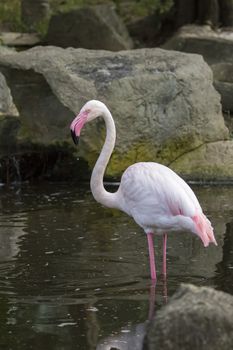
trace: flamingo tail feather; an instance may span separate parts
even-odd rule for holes
[[[217,245],[217,243],[214,235],[213,228],[210,222],[207,218],[203,213],[198,213],[192,218],[194,222],[196,230],[198,235],[202,241],[205,247],[206,247],[210,244],[208,243],[215,243],[213,244]]]

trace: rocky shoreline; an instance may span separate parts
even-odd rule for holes
[[[113,4],[104,5],[88,6],[52,16],[50,20],[47,34],[42,41],[37,34],[30,33],[7,33],[1,33],[0,58],[0,182],[10,182],[15,180],[20,172],[22,181],[36,178],[67,179],[78,179],[87,180],[97,158],[105,137],[105,128],[101,122],[85,129],[79,149],[75,148],[70,138],[69,129],[70,122],[83,104],[90,99],[99,99],[108,105],[116,122],[117,134],[116,146],[105,176],[110,179],[119,179],[122,173],[130,164],[140,161],[157,161],[169,166],[188,180],[233,183],[232,98],[232,57],[233,35],[229,28],[213,30],[210,25],[187,25],[182,27],[159,48],[149,48],[133,49],[134,45],[122,20],[116,13]],[[87,40],[87,25],[80,25],[85,20],[89,27]]]

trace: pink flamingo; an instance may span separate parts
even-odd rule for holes
[[[217,245],[211,224],[207,218],[203,213],[200,205],[194,193],[185,181],[169,168],[163,165],[152,162],[141,162],[133,164],[126,169],[122,176],[120,185],[117,191],[114,193],[107,192],[104,187],[103,180],[105,170],[115,145],[116,133],[114,121],[110,112],[104,103],[96,100],[91,100],[85,104],[71,124],[71,132],[74,143],[78,145],[78,140],[82,129],[85,123],[89,122],[98,117],[103,117],[106,125],[106,138],[101,152],[93,170],[90,183],[92,193],[97,202],[111,208],[116,208],[126,213],[133,218],[138,225],[142,227],[147,236],[149,253],[151,279],[156,281],[156,273],[154,253],[153,237],[154,233],[163,235],[163,273],[166,277],[166,255],[167,233],[173,231],[188,231],[197,235],[202,241],[206,248],[211,242]]]

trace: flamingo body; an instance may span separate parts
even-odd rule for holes
[[[201,239],[206,247],[211,242],[215,242],[211,225],[209,221],[204,215],[200,205],[194,193],[184,180],[173,171],[164,165],[152,162],[140,162],[132,165],[123,173],[119,189],[119,202],[122,206],[120,209],[124,211],[129,215],[133,217],[137,224],[141,226],[146,233],[161,233],[173,231],[189,231],[197,234],[197,220],[204,221],[205,227]]]
[[[194,193],[187,183],[173,171],[169,168],[163,165],[152,162],[142,162],[133,164],[126,169],[122,176],[119,188],[115,193],[110,193],[105,190],[103,183],[104,172],[114,147],[116,134],[114,121],[109,110],[102,102],[93,100],[86,103],[78,115],[73,121],[71,125],[71,131],[74,142],[77,143],[81,130],[85,123],[90,121],[97,117],[102,116],[105,120],[107,131],[106,139],[100,155],[93,170],[91,180],[91,190],[96,200],[108,207],[118,208],[131,216],[147,235],[150,261],[151,278],[156,280],[156,274],[154,258],[153,234],[164,234],[163,261],[163,273],[166,274],[166,249],[167,233],[174,231],[187,231],[199,236],[206,248],[211,243],[217,244],[214,236],[213,229],[210,222],[203,213],[200,205]]]

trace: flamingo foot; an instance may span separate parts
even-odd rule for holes
[[[150,265],[151,279],[155,281],[156,279],[156,270],[155,263],[154,250],[153,237],[153,233],[148,233],[147,236],[148,243],[149,255]]]
[[[166,232],[163,236],[163,274],[166,279],[167,273],[166,262],[166,258],[167,242],[167,235]]]

